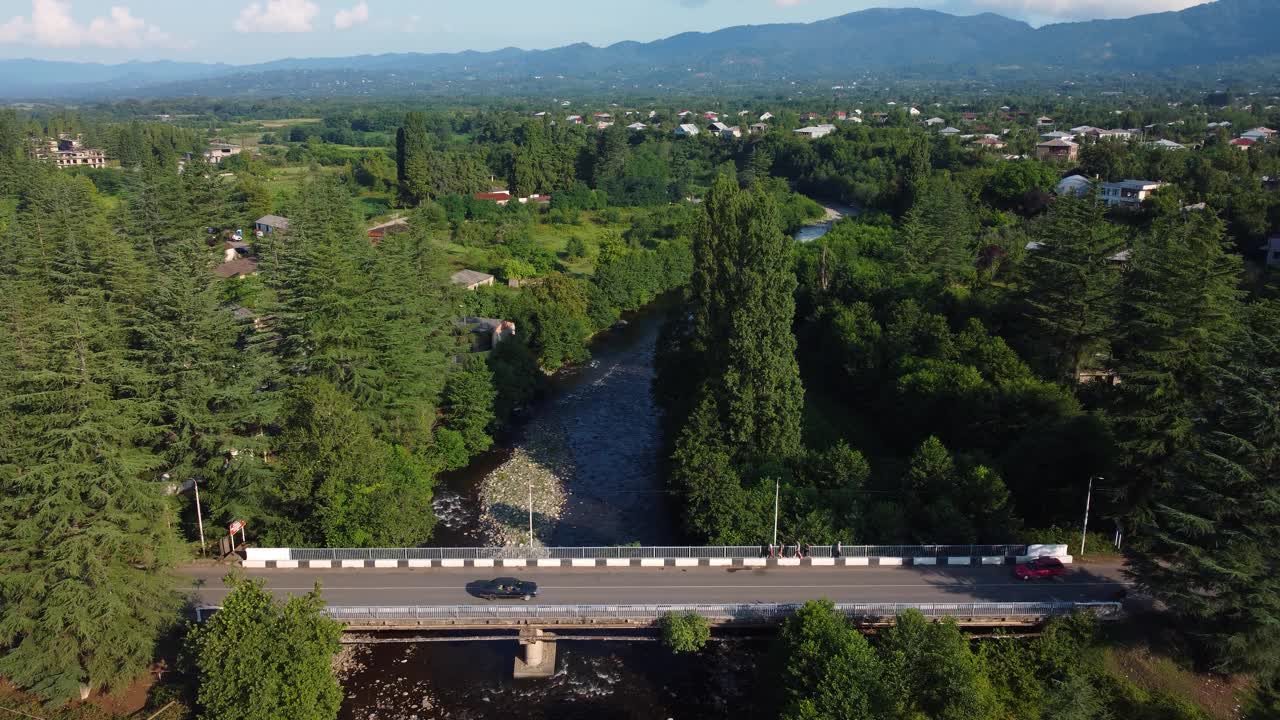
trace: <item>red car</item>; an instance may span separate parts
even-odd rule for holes
[[[1066,569],[1062,562],[1056,557],[1039,557],[1015,566],[1015,576],[1024,581],[1028,580],[1059,577],[1065,575]]]

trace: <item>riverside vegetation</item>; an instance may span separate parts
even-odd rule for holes
[[[221,171],[177,157],[209,139],[199,129],[54,115],[0,114],[0,398],[0,674],[55,706],[86,691],[120,689],[145,672],[180,616],[168,569],[190,556],[197,534],[187,481],[199,480],[208,525],[245,519],[258,541],[291,545],[412,545],[430,541],[433,479],[491,446],[493,433],[537,393],[544,372],[587,359],[587,337],[667,290],[688,288],[660,343],[658,394],[670,432],[672,482],[693,539],[751,544],[767,538],[774,482],[781,484],[783,536],[801,542],[1005,542],[1073,523],[1089,476],[1099,476],[1096,516],[1123,524],[1135,578],[1185,629],[1195,666],[1256,677],[1263,718],[1278,669],[1277,489],[1277,303],[1264,275],[1245,266],[1280,205],[1261,180],[1280,171],[1275,143],[1246,154],[1215,142],[1181,155],[1123,144],[1086,146],[1081,165],[1108,178],[1141,174],[1174,183],[1138,213],[1112,216],[1092,200],[1050,196],[1058,171],[1033,159],[1008,162],[892,118],[882,127],[849,127],[812,143],[780,131],[738,141],[558,125],[502,110],[482,113],[400,113],[393,128],[352,166],[319,162],[335,149],[314,135],[225,161]],[[796,673],[845,676],[816,660],[844,662],[865,684],[788,682],[778,705],[786,716],[911,717],[1103,717],[1166,710],[1120,703],[1089,674],[1044,675],[1043,685],[1000,689],[1010,676],[987,646],[913,623],[870,651],[816,605],[788,624],[783,640]],[[64,173],[25,157],[28,132],[98,132],[121,168]],[[270,211],[290,217],[290,231],[254,242],[259,274],[234,281],[214,277],[225,231]],[[332,653],[313,600],[274,610],[244,584],[245,602],[214,634],[296,612],[295,639],[316,642],[309,669]],[[866,212],[800,247],[786,233],[821,212],[792,188],[858,203]],[[481,355],[454,323],[463,315],[513,319],[518,336]],[[403,215],[406,229],[371,243],[360,222],[377,198]],[[526,283],[464,292],[447,280],[463,264]],[[493,175],[519,194],[552,193],[550,207],[476,200]],[[225,699],[258,692],[242,685],[196,690],[190,704],[201,717],[216,718]],[[296,712],[331,717],[328,685],[320,681]],[[963,670],[965,700],[952,701],[934,666]],[[1000,641],[1034,670],[1040,645]],[[268,186],[288,163],[305,179],[277,192]],[[285,668],[276,641],[259,662]],[[226,641],[195,633],[192,653]]]

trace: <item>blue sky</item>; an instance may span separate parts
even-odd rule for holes
[[[650,40],[690,30],[713,30],[728,25],[812,21],[870,7],[907,6],[934,8],[962,15],[990,11],[1038,24],[1056,21],[1132,15],[1185,8],[1204,0],[358,0],[0,0],[0,56],[103,62],[164,59],[213,61],[242,64],[286,57],[336,56],[389,52],[449,52],[467,49],[489,50],[508,46],[547,48],[581,41],[599,45],[625,40]]]

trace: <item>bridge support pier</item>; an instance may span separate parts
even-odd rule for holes
[[[521,631],[518,642],[523,647],[524,658],[517,656],[514,661],[514,667],[513,674],[515,679],[532,678],[548,678],[553,676],[555,671],[556,647],[554,640],[546,639],[541,629],[528,629]]]

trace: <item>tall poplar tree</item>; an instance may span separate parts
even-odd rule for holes
[[[760,190],[740,190],[732,178],[721,176],[706,197],[706,215],[701,219],[694,241],[695,268],[691,285],[695,351],[704,358],[704,392],[716,398],[727,441],[736,458],[793,457],[801,450],[800,429],[804,395],[795,354],[796,342],[791,327],[794,318],[796,277],[792,267],[791,242],[779,228],[777,208],[772,198]]]
[[[431,143],[431,135],[426,115],[415,111],[406,114],[403,124],[397,131],[396,144],[397,175],[400,201],[404,206],[415,207],[432,197],[434,184],[433,150]]]

